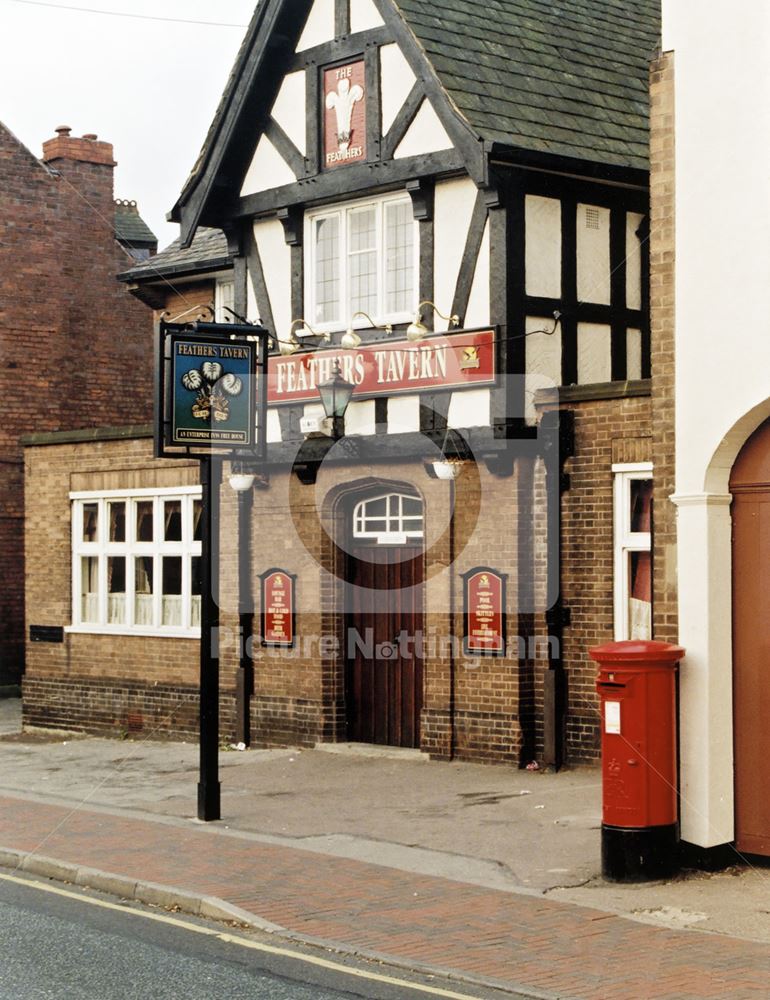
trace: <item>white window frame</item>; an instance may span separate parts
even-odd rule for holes
[[[386,296],[385,210],[387,206],[399,203],[407,205],[411,214],[412,208],[410,196],[400,192],[393,195],[351,202],[306,212],[304,222],[305,268],[305,317],[314,330],[321,332],[335,332],[347,329],[353,315],[349,302],[348,216],[353,212],[373,207],[376,211],[377,245],[377,295],[378,309],[369,314],[377,325],[410,322],[414,317],[419,297],[419,223],[413,219],[413,301],[408,309],[400,312],[387,312],[384,308]],[[340,266],[339,280],[340,290],[339,307],[342,313],[335,320],[324,322],[313,322],[316,314],[316,263],[314,249],[314,226],[317,220],[336,216],[339,220]],[[359,318],[354,325],[359,328],[363,325]],[[298,337],[302,335],[302,329],[296,331]]]
[[[424,539],[424,503],[420,497],[396,491],[389,492],[367,497],[357,503],[353,511],[353,538],[365,540],[376,540],[378,544],[406,544],[409,539]],[[403,511],[403,499],[415,500],[421,503],[423,509],[419,515],[406,515]],[[382,500],[386,501],[385,515],[366,514],[367,505]],[[370,521],[386,521],[387,531],[368,530],[366,524]],[[397,509],[392,514],[391,501],[397,501]],[[420,528],[416,530],[413,526],[418,517],[420,521]]]
[[[200,626],[192,626],[192,558],[201,557],[201,542],[193,539],[193,502],[202,498],[201,486],[184,487],[71,492],[72,624],[64,629],[67,633],[113,634],[138,636],[200,638]],[[162,582],[161,561],[163,557],[182,557],[182,626],[162,626]],[[135,559],[140,556],[153,556],[153,626],[135,625]],[[111,556],[126,558],[126,623],[113,624],[108,623],[107,561]],[[82,620],[82,560],[85,556],[98,558],[98,621],[93,623]],[[153,500],[153,542],[135,541],[135,523],[131,502]],[[182,517],[182,541],[163,541],[163,503],[180,500]],[[108,537],[108,503],[114,499],[126,503],[126,533],[124,542],[109,542]],[[83,511],[85,504],[98,504],[97,540],[93,542],[83,541]]]
[[[234,309],[235,283],[232,275],[225,278],[217,278],[214,291],[215,322],[220,323],[230,323],[234,322],[234,317],[231,313],[226,311],[225,306]]]
[[[653,478],[653,464],[648,462],[612,464],[614,499],[614,635],[616,641],[628,640],[629,574],[629,553],[638,552],[650,552],[652,545],[652,532],[631,532],[630,527],[631,505],[631,483],[636,480],[648,480]]]

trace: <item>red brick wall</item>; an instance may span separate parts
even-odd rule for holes
[[[23,499],[19,437],[27,433],[148,421],[152,410],[152,316],[114,277],[132,261],[114,240],[113,162],[111,145],[90,140],[61,137],[47,144],[48,166],[35,158],[10,132],[0,125],[0,190],[3,194],[0,227],[0,397],[3,401],[3,419],[0,425],[0,465],[4,488],[0,525],[0,545],[5,556],[0,564],[0,682],[17,679],[23,663]]]
[[[571,623],[564,630],[562,651],[567,675],[566,756],[569,762],[598,761],[600,749],[598,698],[595,689],[596,666],[586,653],[589,648],[614,639],[613,464],[652,461],[651,403],[648,396],[621,399],[594,400],[565,404],[575,416],[575,456],[565,463],[565,472],[570,476],[570,487],[563,495],[561,504],[562,518],[561,572],[563,600],[571,615]],[[547,664],[542,657],[537,660],[534,682],[536,733],[536,756],[542,752],[543,672]]]

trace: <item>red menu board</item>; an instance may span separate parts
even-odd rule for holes
[[[279,569],[272,569],[261,575],[262,642],[263,646],[275,646],[290,647],[294,646],[295,616],[295,576]]]
[[[506,648],[506,615],[505,606],[506,576],[488,567],[478,567],[463,574],[464,586],[464,650],[467,655],[504,655]]]

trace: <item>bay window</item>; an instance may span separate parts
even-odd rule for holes
[[[153,634],[197,635],[200,625],[201,587],[201,487],[183,487],[171,490],[142,490],[71,494],[72,506],[73,602],[71,631]]]
[[[379,323],[411,320],[417,301],[417,224],[413,219],[411,201],[408,196],[399,195],[307,213],[306,219],[306,315],[311,325],[323,329],[345,328],[355,312],[365,312]]]

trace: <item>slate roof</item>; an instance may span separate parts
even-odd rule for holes
[[[643,169],[648,169],[649,65],[660,45],[660,0],[441,0],[395,0],[396,5],[426,54],[456,108],[481,138],[524,149]]]
[[[158,278],[162,275],[188,273],[224,268],[232,265],[232,257],[228,254],[226,238],[220,229],[200,227],[197,231],[194,240],[188,248],[182,248],[180,238],[175,239],[171,244],[157,255],[119,275],[119,280],[130,281]]]
[[[114,224],[115,228],[115,235],[118,241],[129,246],[143,246],[149,244],[157,245],[157,238],[139,214],[137,209],[136,202],[125,202],[118,200],[115,204]]]
[[[660,48],[661,0],[440,0],[390,0],[424,54],[457,113],[479,138],[531,154],[548,154],[623,168],[649,170],[649,64]],[[257,39],[273,9],[279,7],[282,0],[261,0],[257,5],[203,146],[171,215],[182,222],[182,208],[215,159],[217,143],[230,139],[222,134],[231,105],[237,107],[239,79],[245,71]],[[194,230],[201,209],[198,205],[188,220],[186,229]]]

